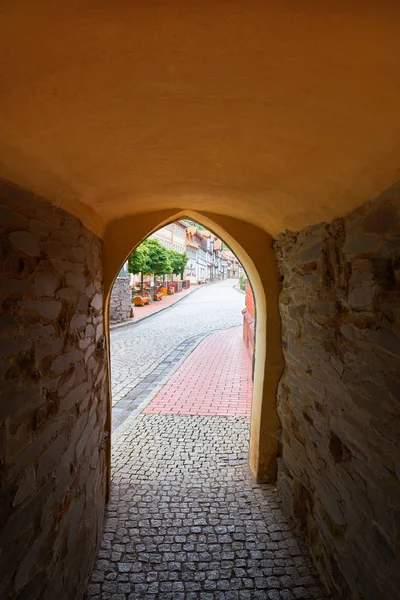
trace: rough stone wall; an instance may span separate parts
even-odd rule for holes
[[[323,577],[339,599],[392,600],[399,597],[400,581],[400,361],[400,191],[394,187],[376,201],[365,205],[345,218],[307,228],[298,233],[286,232],[275,243],[284,282],[280,300],[283,346],[287,365],[278,390],[278,409],[282,425],[282,455],[279,472],[279,484],[286,509],[307,532],[312,552]]]
[[[128,277],[119,277],[115,280],[110,299],[109,317],[111,323],[117,323],[125,321],[130,318],[132,306],[132,293]]]
[[[103,340],[102,245],[100,240],[71,215],[22,190],[3,183],[0,187],[0,308],[0,450],[1,472],[0,525],[0,598],[23,600],[75,600],[81,598],[89,575],[101,533],[105,501],[106,461],[104,449],[104,431],[108,398],[106,357]]]

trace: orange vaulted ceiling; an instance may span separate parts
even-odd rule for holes
[[[0,7],[0,142],[1,176],[36,192],[80,215],[88,225],[100,232],[109,221],[129,214],[174,207],[200,209],[231,215],[261,226],[274,235],[286,228],[297,229],[347,212],[400,179],[400,1],[252,0],[97,0],[60,2],[39,0],[5,0]]]

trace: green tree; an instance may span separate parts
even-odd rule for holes
[[[143,289],[143,275],[147,275],[164,276],[168,273],[172,273],[172,266],[170,258],[170,252],[157,240],[152,238],[148,238],[141,243],[131,255],[128,260],[128,269],[130,273],[141,273],[141,292]]]
[[[146,250],[148,254],[148,266],[150,273],[158,276],[163,275],[171,271],[171,265],[170,261],[169,252],[159,241],[155,239],[149,238],[142,243],[146,245]]]
[[[143,278],[144,274],[148,274],[149,263],[149,259],[148,252],[145,242],[144,242],[138,246],[130,256],[128,260],[128,272],[134,274],[141,274],[141,293],[143,290]]]
[[[182,254],[171,249],[169,252],[172,269],[172,273],[176,275],[180,275],[182,280],[184,271],[188,261],[188,257],[186,253]]]

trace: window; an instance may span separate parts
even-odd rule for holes
[[[175,223],[174,226],[174,234],[178,237],[183,238],[185,237],[186,229]]]

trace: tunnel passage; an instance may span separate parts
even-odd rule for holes
[[[257,347],[264,354],[254,381],[261,396],[252,436],[252,469],[258,479],[275,477],[278,467],[281,495],[287,511],[304,527],[319,570],[338,597],[391,600],[398,595],[399,551],[399,197],[400,115],[399,108],[400,2],[302,2],[259,2],[208,0],[197,4],[173,0],[155,6],[139,2],[19,2],[2,2],[0,25],[2,87],[1,102],[0,176],[14,184],[1,184],[1,371],[0,449],[2,466],[0,595],[52,600],[63,595],[74,600],[83,594],[101,527],[109,465],[109,394],[106,353],[100,331],[101,318],[108,324],[108,298],[113,279],[130,249],[121,246],[132,230],[139,241],[162,222],[191,210],[219,225],[244,248],[259,273],[263,292],[258,300]],[[284,365],[282,350],[287,364],[276,396],[277,383]]]

